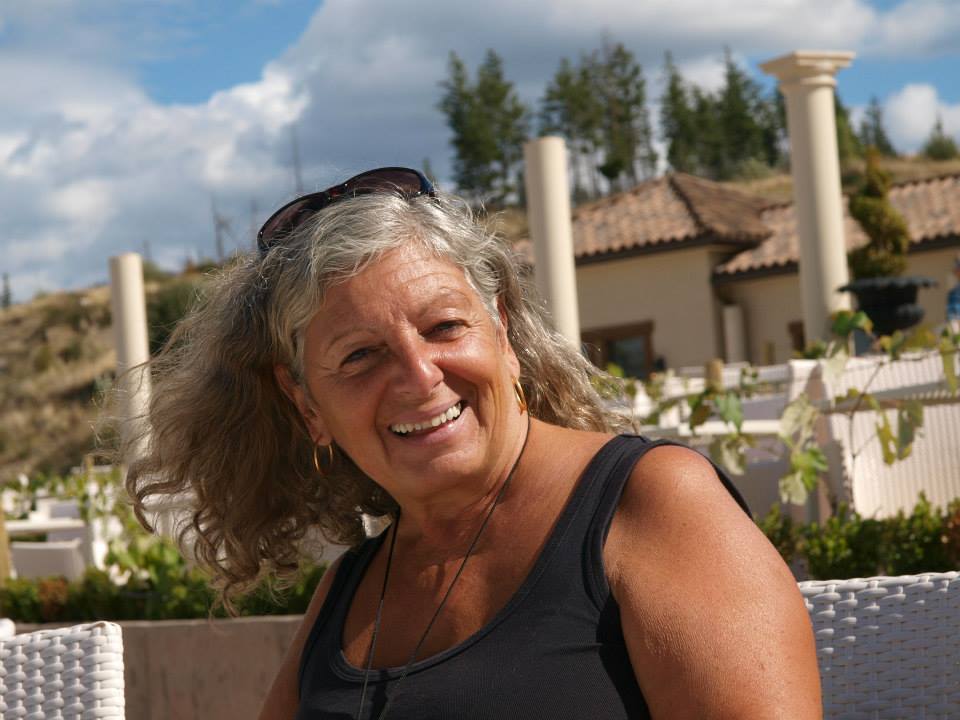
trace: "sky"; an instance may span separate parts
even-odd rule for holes
[[[448,190],[451,162],[450,136],[437,105],[451,50],[474,70],[488,48],[498,52],[523,101],[534,108],[562,58],[575,60],[609,40],[623,43],[643,65],[655,120],[665,51],[670,51],[684,76],[709,91],[721,85],[724,48],[767,89],[774,83],[757,65],[797,49],[852,50],[857,54],[851,66],[837,73],[838,93],[857,121],[873,96],[882,104],[888,132],[900,152],[916,152],[940,116],[947,132],[960,138],[960,0],[591,0],[489,0],[482,2],[403,0],[0,0],[0,273],[8,274],[16,302],[42,292],[82,288],[107,281],[109,256],[137,251],[166,269],[177,269],[187,260],[215,256],[214,212],[223,219],[225,250],[249,250],[255,231],[272,210],[296,196],[295,154],[305,191],[322,189],[360,171],[383,165],[430,166]]]

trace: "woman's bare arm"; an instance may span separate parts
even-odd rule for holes
[[[815,719],[822,715],[819,678],[812,628],[794,578],[774,548],[730,496],[707,461],[692,450],[667,445],[650,451],[636,465],[610,530],[604,554],[608,578],[620,608],[624,636],[638,682],[654,719],[768,718]]]
[[[318,584],[304,617],[289,647],[260,712],[259,720],[293,720],[299,705],[298,676],[301,655],[307,639],[326,598],[340,563],[338,558],[326,571]]]

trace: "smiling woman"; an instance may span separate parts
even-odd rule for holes
[[[140,513],[152,496],[193,496],[193,554],[216,574],[226,603],[264,573],[293,571],[300,542],[311,529],[352,547],[325,575],[270,691],[261,718],[462,718],[819,717],[819,686],[810,625],[792,576],[747,515],[733,486],[709,462],[690,450],[629,435],[626,420],[607,409],[590,381],[599,372],[551,328],[508,246],[476,221],[465,202],[440,194],[416,171],[385,167],[290,203],[270,218],[260,235],[260,250],[224,272],[204,302],[182,323],[154,363],[149,452],[131,464],[127,484]],[[375,538],[364,536],[363,513],[383,518],[388,528]],[[760,576],[769,592],[761,601],[748,591]]]

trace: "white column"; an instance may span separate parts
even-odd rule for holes
[[[122,405],[120,409],[125,424],[123,431],[128,435],[140,432],[149,406],[150,390],[150,379],[148,370],[142,365],[149,360],[149,353],[145,298],[141,257],[135,253],[127,253],[110,258],[111,309],[117,358],[117,373]]]
[[[848,67],[855,53],[840,51],[797,51],[760,65],[763,71],[777,77],[786,101],[797,226],[800,246],[799,273],[805,338],[806,342],[829,338],[830,314],[851,307],[849,295],[835,290],[848,282],[848,275],[843,223],[843,204],[836,134],[834,95],[836,70]]]
[[[529,228],[533,242],[535,263],[534,272],[537,286],[546,303],[556,329],[580,349],[580,333],[572,232],[567,153],[564,140],[559,137],[543,137],[525,143],[524,150],[526,198]]]
[[[747,361],[745,325],[742,305],[726,305],[722,307],[723,327],[723,335],[725,359],[727,363]]]

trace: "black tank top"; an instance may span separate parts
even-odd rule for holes
[[[401,668],[372,670],[363,719],[378,717],[388,693],[392,699],[387,720],[461,720],[465,719],[528,720],[614,720],[650,718],[629,659],[619,620],[619,610],[611,594],[603,568],[602,553],[607,532],[632,468],[643,454],[654,447],[674,443],[621,435],[608,442],[591,460],[558,519],[530,573],[513,596],[488,624],[457,646],[414,663],[406,677],[398,684]],[[342,631],[351,601],[364,571],[388,532],[348,552],[343,558],[322,609],[304,647],[300,667],[298,720],[346,720],[355,717],[364,671],[348,663],[342,651]],[[746,511],[746,505],[726,476],[718,469],[722,482]]]

